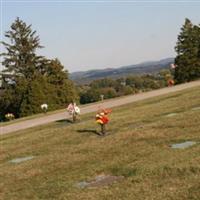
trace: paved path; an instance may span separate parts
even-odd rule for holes
[[[105,102],[100,102],[92,104],[81,106],[81,113],[84,114],[97,111],[99,107],[100,106],[109,108],[118,106],[137,101],[142,100],[149,98],[174,92],[189,88],[196,86],[200,86],[200,81],[195,81],[188,83],[179,85],[156,90],[148,92],[138,94],[134,95],[131,95],[119,98],[116,98],[104,101]],[[41,125],[60,120],[65,119],[70,117],[66,111],[61,111],[61,112],[54,114],[36,118],[15,123],[1,127],[0,128],[0,135],[7,134],[16,131],[36,126]]]

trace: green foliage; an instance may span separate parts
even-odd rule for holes
[[[56,59],[50,60],[36,54],[36,50],[41,48],[39,37],[35,36],[36,32],[31,30],[31,25],[27,26],[26,23],[17,18],[11,26],[11,31],[6,32],[5,36],[11,43],[2,42],[6,49],[6,52],[1,54],[3,58],[3,64],[5,68],[3,72],[3,83],[4,91],[1,97],[0,103],[1,113],[1,120],[3,119],[5,114],[9,112],[14,113],[15,117],[20,117],[41,112],[40,104],[47,103],[50,110],[61,108],[73,100],[78,100],[74,85],[68,78],[68,72],[64,70],[64,66]]]
[[[65,105],[70,102],[74,101],[78,101],[78,96],[75,90],[74,84],[73,83],[68,77],[68,72],[63,70],[65,69],[64,68],[58,59],[54,59],[56,60],[51,60],[47,66],[47,69],[45,75],[46,78],[48,83],[51,87],[52,88],[53,86],[52,93],[54,95],[49,94],[53,100],[54,101],[51,101],[51,105],[54,105],[53,108],[58,108],[62,105]]]
[[[19,117],[20,115],[20,110],[21,104],[23,100],[26,90],[26,89],[28,86],[28,81],[22,77],[16,77],[15,82],[15,84],[9,84],[7,83],[6,87],[1,95],[0,102],[0,110],[1,120],[3,120],[6,113],[12,113],[16,116],[14,117]]]
[[[100,90],[94,89],[89,89],[89,90],[81,94],[80,95],[80,103],[82,104],[95,102],[99,100],[100,100],[100,95],[102,94],[98,91]]]
[[[127,95],[136,93],[142,91],[147,91],[149,90],[161,88],[167,86],[167,80],[172,77],[172,74],[170,70],[164,70],[166,71],[162,71],[158,74],[154,75],[131,76],[124,78],[114,79],[108,78],[96,80],[90,83],[90,85],[80,86],[79,87],[80,103],[84,104],[97,101],[101,100],[100,95],[104,95],[104,99],[113,98],[119,96]]]
[[[99,88],[114,87],[115,85],[115,80],[109,78],[105,78],[103,79],[95,80],[89,85],[93,88]]]
[[[40,106],[44,101],[45,103],[45,95],[43,91],[43,88],[44,84],[42,78],[38,78],[29,83],[26,92],[23,96],[22,102],[21,103],[19,113],[20,111],[20,116],[26,116],[32,114],[39,113],[41,110]]]
[[[115,89],[111,87],[107,87],[99,89],[100,94],[101,94],[102,96],[103,94],[105,99],[112,98],[116,97],[117,95],[117,93]]]
[[[124,86],[123,90],[124,94],[124,95],[128,95],[133,93],[133,88],[130,86]]]
[[[200,78],[200,27],[192,24],[190,20],[186,18],[185,23],[181,29],[181,33],[179,34],[177,44],[175,48],[177,53],[177,56],[175,60],[175,63],[177,67],[175,69],[175,79],[177,83],[181,83],[191,81]]]

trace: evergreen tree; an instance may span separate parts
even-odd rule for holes
[[[78,101],[78,96],[75,90],[75,88],[73,82],[70,80],[69,79],[67,70],[64,70],[64,67],[57,58],[53,60],[49,60],[51,61],[48,63],[46,72],[45,77],[47,78],[47,82],[53,87],[50,88],[53,88],[53,94],[51,102],[52,106],[53,105],[53,103],[55,108],[59,108],[60,106],[65,105],[70,102],[74,101]]]
[[[181,29],[181,32],[178,37],[177,45],[176,45],[175,49],[177,53],[177,57],[175,59],[175,63],[177,67],[175,69],[175,79],[177,83],[181,83],[186,82],[200,78],[200,27],[192,24],[190,20],[186,18],[185,23]]]
[[[63,107],[64,106],[71,101],[76,99],[77,97],[73,83],[68,78],[68,73],[57,59],[53,60],[50,60],[36,54],[36,51],[41,48],[39,37],[36,36],[36,32],[31,30],[31,25],[27,26],[25,22],[17,18],[11,26],[11,31],[6,32],[5,36],[11,43],[2,42],[6,49],[6,52],[1,54],[3,56],[3,60],[2,64],[6,67],[3,73],[3,81],[4,91],[1,97],[0,104],[0,108],[1,120],[7,112],[11,112],[17,117],[25,116],[36,113],[41,112],[40,104],[48,103],[50,110]],[[9,74],[9,78],[5,78],[5,73]]]
[[[5,67],[7,69],[3,72],[7,72],[13,74],[13,78],[18,76],[33,80],[37,75],[37,68],[41,68],[42,63],[43,65],[44,58],[41,56],[37,56],[36,54],[36,50],[42,48],[40,44],[39,37],[35,35],[37,31],[32,31],[31,26],[31,25],[27,26],[25,22],[24,22],[18,18],[17,18],[13,24],[11,26],[11,30],[6,32],[5,36],[9,41],[10,39],[11,43],[2,42],[5,47],[7,51],[7,52],[2,54],[3,57],[4,55],[4,59],[2,63]]]

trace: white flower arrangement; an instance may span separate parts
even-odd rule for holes
[[[75,111],[75,112],[77,115],[80,114],[80,108],[77,106],[76,105],[74,109]]]
[[[175,69],[177,67],[173,62],[171,65],[170,63],[170,68],[173,69]]]
[[[9,120],[13,120],[15,118],[14,114],[10,113],[7,113],[5,116],[6,119]]]
[[[72,115],[74,114],[79,115],[80,113],[80,109],[76,104],[72,104],[72,103],[68,105],[67,110],[71,116]]]
[[[47,108],[48,110],[48,105],[47,104],[43,104],[42,103],[41,108],[46,114]]]

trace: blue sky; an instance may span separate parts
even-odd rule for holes
[[[3,33],[8,30],[12,22],[18,17],[23,20],[28,24],[32,24],[32,27],[40,37],[41,43],[45,48],[37,52],[50,58],[58,58],[66,68],[71,72],[83,70],[113,67],[117,67],[139,63],[144,61],[157,60],[164,58],[175,56],[174,46],[176,45],[177,36],[186,17],[190,19],[195,24],[200,24],[200,1],[137,1],[82,1],[68,1],[64,0],[60,1],[35,1],[31,0],[23,1],[17,1],[3,0],[1,12],[1,37],[4,41]]]

